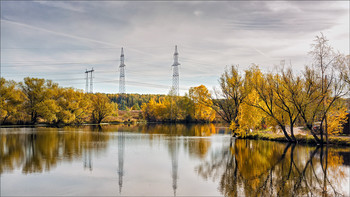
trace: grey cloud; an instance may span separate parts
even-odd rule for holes
[[[101,61],[100,63],[87,64],[65,65],[65,69],[79,73],[88,66],[95,66],[97,70],[110,70],[110,73],[96,73],[96,78],[116,78],[119,61],[120,47],[124,46],[125,50],[128,77],[134,80],[145,80],[149,83],[162,83],[171,82],[171,72],[172,56],[175,43],[179,46],[181,68],[180,73],[180,79],[187,80],[195,80],[199,84],[203,83],[210,87],[214,85],[212,81],[205,80],[203,76],[214,78],[222,73],[226,65],[239,64],[244,68],[253,63],[257,63],[267,69],[274,64],[278,64],[281,58],[293,58],[293,62],[297,64],[296,68],[302,68],[305,61],[305,57],[314,36],[321,31],[329,31],[336,27],[349,27],[349,24],[339,24],[344,18],[349,16],[349,8],[343,6],[345,2],[311,2],[291,1],[275,2],[267,1],[255,2],[251,1],[213,2],[206,1],[176,2],[163,1],[149,2],[106,1],[102,2],[84,1],[10,2],[4,1],[2,5],[1,15],[2,21],[1,47],[23,48],[19,50],[2,50],[0,55],[8,61],[14,61],[19,58],[25,61],[43,60],[48,61],[86,62]],[[331,39],[337,38],[348,42],[349,29],[333,33]],[[40,67],[27,71],[31,73],[41,72]],[[59,73],[60,66],[51,66],[54,71]],[[115,59],[117,61],[105,62],[101,60]],[[110,89],[100,89],[111,93]],[[11,69],[4,70],[11,74]],[[103,84],[95,87],[104,88]],[[30,49],[36,47],[40,49]]]

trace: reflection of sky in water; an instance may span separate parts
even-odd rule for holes
[[[115,130],[125,130],[121,128],[116,128],[101,132],[91,132],[84,129],[76,129],[66,132],[56,132],[56,128],[46,132],[41,128],[35,142],[44,144],[37,144],[36,149],[44,148],[52,140],[59,144],[58,149],[52,149],[47,148],[48,154],[52,154],[57,160],[47,169],[49,155],[44,154],[40,156],[43,172],[22,173],[23,163],[14,163],[14,169],[6,169],[6,165],[2,164],[4,169],[1,175],[1,195],[12,195],[57,196],[61,195],[80,196],[108,196],[115,195],[142,196],[146,195],[169,196],[174,195],[174,180],[176,187],[176,195],[207,196],[218,196],[226,194],[221,183],[225,172],[236,166],[227,164],[233,157],[230,148],[230,135],[216,134],[212,131],[203,136],[194,136],[183,132],[196,128],[186,128],[179,134],[175,136],[166,134],[170,129],[162,128],[154,134],[149,134],[142,129],[136,128],[127,128],[128,132],[108,132]],[[349,196],[349,166],[338,165],[328,169],[338,169],[344,173],[344,180],[337,179],[336,172],[328,171],[329,179],[338,192]],[[274,146],[273,142],[263,142],[249,141],[249,143],[235,143],[235,153],[240,154],[237,159],[242,158],[246,159],[243,154],[246,148],[255,150],[259,147],[280,147],[277,155],[281,155],[286,144],[279,144]],[[294,153],[294,160],[297,166],[301,168],[306,163],[310,153],[314,148],[296,146]],[[8,144],[10,134],[17,136],[27,144],[31,129],[7,130],[1,129],[0,136],[2,140],[6,139]],[[121,154],[117,151],[123,147],[122,186],[119,194],[119,162]],[[322,171],[319,167],[319,152],[313,160],[315,172],[319,177],[323,176]],[[72,157],[67,156],[62,153],[66,142],[76,143],[71,150]],[[207,174],[198,172],[199,167],[206,169],[212,168],[213,172]],[[201,133],[213,127],[197,128],[202,132],[188,131],[188,133]],[[286,155],[286,164],[288,164],[291,149],[289,148]],[[122,136],[124,140],[124,146],[117,146]],[[238,169],[238,173],[246,176],[244,169]],[[240,185],[239,194],[244,194],[244,190]],[[174,171],[176,176],[173,181]],[[173,168],[177,163],[177,169]],[[26,134],[21,134],[24,130]],[[1,157],[5,157],[2,152]],[[59,140],[55,141],[56,136]]]

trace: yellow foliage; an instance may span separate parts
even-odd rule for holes
[[[327,130],[328,134],[336,134],[342,132],[343,128],[343,125],[346,123],[347,119],[347,109],[345,105],[341,105],[343,106],[336,106],[331,109],[327,114]]]
[[[212,122],[215,118],[215,111],[210,107],[213,103],[212,104],[211,96],[208,90],[204,85],[201,85],[197,87],[193,87],[189,89],[189,98],[193,101],[194,105],[194,119],[200,121],[207,121]]]
[[[101,123],[104,118],[112,114],[113,106],[110,101],[108,97],[104,94],[98,93],[94,95],[90,95],[92,96],[92,109],[93,107],[92,114],[92,120],[96,123]]]
[[[205,86],[201,85],[201,86],[190,88],[189,92],[189,96],[182,97],[170,95],[162,97],[160,97],[158,102],[152,99],[147,103],[142,103],[141,109],[143,116],[147,121],[184,121],[184,120],[189,121],[193,120],[200,121],[204,121],[209,122],[215,120],[215,111],[210,107],[212,104],[211,96],[209,92]]]
[[[259,109],[246,103],[256,103],[260,102],[256,91],[253,90],[247,97],[245,103],[242,103],[239,109],[238,118],[237,116],[238,122],[238,126],[233,120],[230,126],[230,129],[235,131],[236,134],[243,136],[245,136],[247,132],[249,132],[253,131],[257,129],[262,129],[263,125],[262,125],[264,120],[266,117],[265,113],[264,113]]]
[[[0,78],[0,123],[2,122],[3,123],[7,121],[12,118],[16,118],[20,117],[23,112],[21,111],[23,107],[22,104],[24,100],[24,95],[20,90],[16,88],[16,82],[12,81],[7,81],[3,78]]]

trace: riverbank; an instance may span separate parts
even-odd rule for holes
[[[245,139],[264,140],[273,141],[284,142],[288,142],[284,135],[271,133],[259,132],[255,132],[253,133],[249,133],[244,136],[240,136],[236,138],[239,139]],[[329,139],[329,145],[342,146],[350,146],[350,136],[331,136],[327,139]],[[317,145],[317,143],[313,137],[312,135],[307,135],[297,134],[299,135],[295,135],[295,136],[297,140],[298,144],[302,144]]]

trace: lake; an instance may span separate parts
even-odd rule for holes
[[[213,124],[197,125],[150,125],[114,125],[50,128],[44,127],[22,128],[0,128],[0,156],[1,196],[185,196],[297,196],[312,195],[316,196],[327,195],[331,196],[342,195],[349,196],[350,180],[350,148],[318,147],[265,141],[251,140],[240,140],[232,138],[226,129]]]

